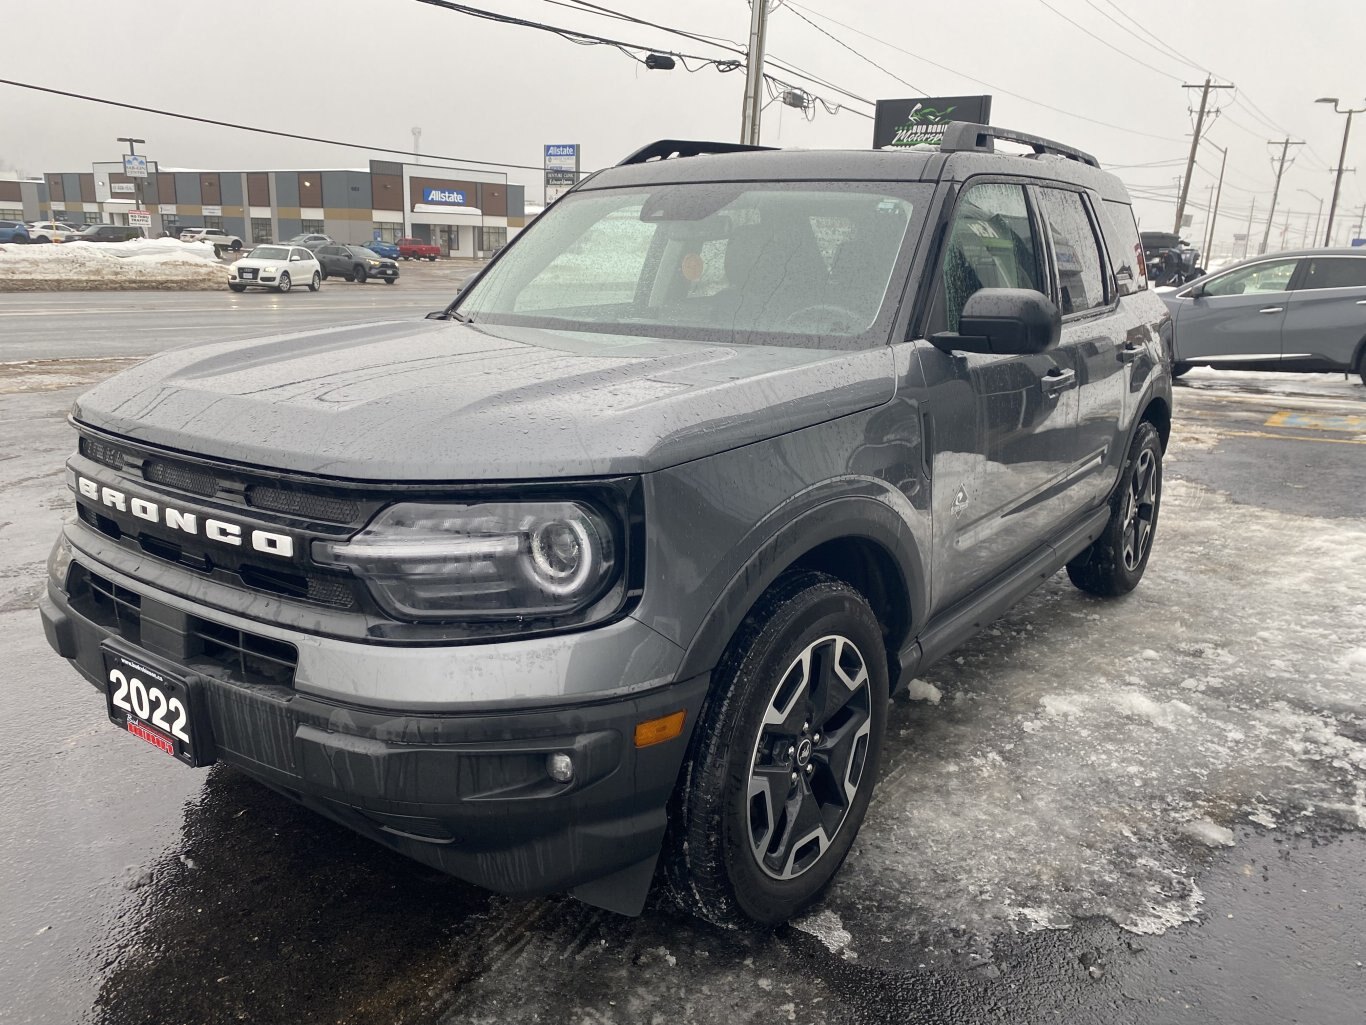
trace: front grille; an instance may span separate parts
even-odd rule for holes
[[[151,482],[204,497],[215,497],[219,490],[219,483],[216,477],[211,473],[190,468],[182,464],[159,461],[147,462],[144,468],[144,477]]]
[[[358,503],[321,495],[264,486],[253,486],[247,489],[246,498],[248,505],[269,511],[304,517],[308,519],[349,525],[360,516]]]
[[[84,456],[111,468],[121,470],[129,466],[135,466],[141,460],[136,455],[124,448],[93,437],[83,436],[79,440],[79,450]]]
[[[146,649],[209,675],[219,676],[235,682],[292,686],[297,665],[296,646],[196,616],[182,613],[156,602],[157,622],[163,629],[153,631],[149,625],[149,641],[157,637],[178,639],[178,650],[166,650],[148,645]],[[143,645],[144,599],[137,593],[114,583],[74,562],[68,575],[67,592],[75,612],[133,644]]]

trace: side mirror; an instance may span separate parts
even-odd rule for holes
[[[1039,291],[1025,289],[983,288],[969,296],[961,315],[958,332],[938,332],[930,340],[935,346],[945,351],[1022,355],[1041,353],[1056,346],[1061,336],[1061,315],[1056,305]]]
[[[443,310],[432,311],[425,315],[424,319],[433,320],[443,320],[447,319],[447,311],[443,309]]]

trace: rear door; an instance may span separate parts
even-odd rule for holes
[[[1358,352],[1366,336],[1366,255],[1308,256],[1303,259],[1289,295],[1282,334],[1282,360],[1284,364],[1300,364],[1307,370],[1319,364],[1330,364],[1344,370],[1357,369]]]
[[[1273,368],[1279,362],[1282,350],[1282,331],[1290,297],[1290,285],[1300,260],[1292,258],[1267,260],[1233,269],[1206,282],[1199,296],[1183,298],[1176,311],[1176,357],[1178,361],[1198,360],[1213,363],[1261,363]]]

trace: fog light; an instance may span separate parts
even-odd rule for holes
[[[558,752],[547,755],[547,771],[551,779],[559,783],[569,783],[573,777],[574,768],[572,759],[570,755],[562,752]]]

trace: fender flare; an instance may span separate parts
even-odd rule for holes
[[[909,503],[903,494],[866,493],[834,497],[798,512],[761,541],[722,590],[688,644],[677,678],[684,679],[715,668],[732,636],[756,602],[783,572],[821,544],[852,537],[880,546],[895,565],[900,579],[889,583],[901,587],[909,609],[906,636],[887,638],[890,657],[920,630],[928,603],[928,572],[918,544],[912,536],[910,525],[896,506]],[[895,661],[889,667],[894,680],[897,668]]]

